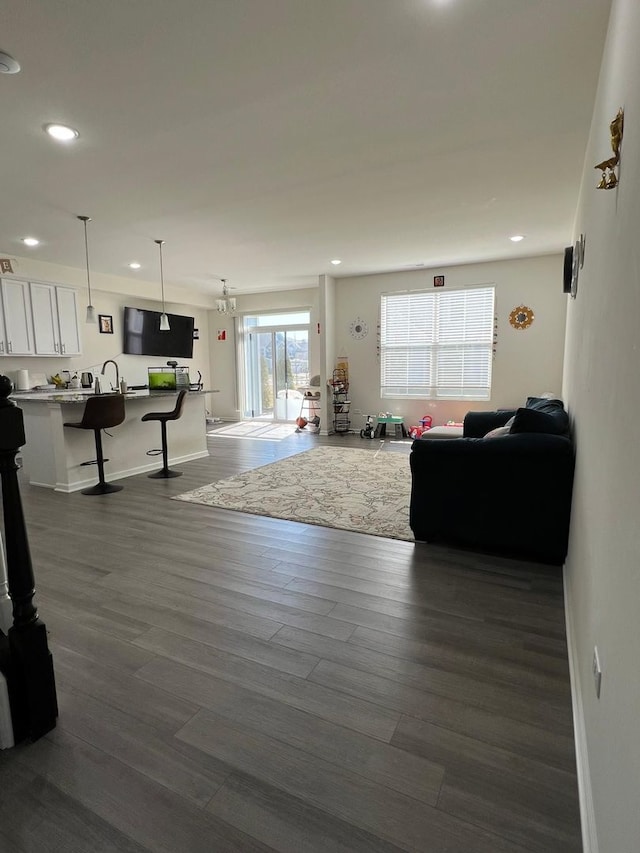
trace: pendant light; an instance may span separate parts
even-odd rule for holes
[[[170,326],[168,317],[165,310],[164,282],[163,273],[163,267],[162,246],[164,242],[163,240],[154,240],[159,247],[160,265],[161,290],[162,296],[162,313],[161,313],[159,329],[161,331],[170,331]]]
[[[92,302],[90,278],[89,259],[87,228],[87,222],[92,220],[87,216],[81,216],[77,216],[78,220],[82,221],[84,225],[85,253],[87,278],[88,296],[88,303],[86,311],[86,322],[87,324],[96,322],[96,312]]]

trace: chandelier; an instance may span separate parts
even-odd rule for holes
[[[236,310],[236,298],[229,296],[229,289],[226,283],[226,279],[221,279],[223,285],[222,298],[216,299],[216,307],[218,312],[222,314],[233,314]]]

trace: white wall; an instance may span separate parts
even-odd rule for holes
[[[82,355],[76,358],[54,357],[0,357],[0,372],[8,375],[13,379],[17,370],[27,368],[31,377],[41,373],[48,377],[63,370],[76,371],[91,370],[94,374],[106,359],[113,358],[118,362],[120,373],[130,385],[147,383],[147,367],[165,363],[166,359],[147,356],[122,355],[123,335],[122,323],[124,305],[160,311],[159,284],[138,279],[92,274],[92,298],[98,314],[107,314],[113,317],[114,334],[99,334],[98,324],[88,325],[84,323],[85,310],[87,302],[86,271],[20,258],[14,264],[14,275],[31,280],[71,286],[78,290],[78,297],[82,343]],[[195,380],[200,369],[206,387],[211,389],[208,325],[208,307],[213,300],[198,292],[166,287],[166,308],[169,313],[183,314],[195,317],[195,326],[199,329],[200,339],[194,341],[194,358],[179,361],[188,366]],[[212,394],[206,404],[211,405]]]
[[[640,850],[640,673],[640,527],[638,523],[640,468],[640,446],[633,435],[640,411],[640,82],[640,5],[637,0],[614,0],[586,159],[575,234],[586,233],[586,253],[576,300],[570,303],[568,313],[564,392],[575,426],[577,457],[569,553],[565,569],[570,651],[574,666],[577,735],[587,833],[585,850],[591,853],[631,853]],[[592,167],[611,155],[609,124],[621,106],[626,110],[619,188],[608,191],[596,189],[599,173]],[[598,646],[603,674],[600,700],[596,698],[591,670],[593,647]]]
[[[404,416],[406,425],[416,424],[421,416],[430,413],[434,424],[445,424],[448,420],[461,421],[468,410],[516,407],[524,405],[525,397],[551,391],[560,395],[567,297],[562,291],[563,258],[559,254],[518,260],[458,266],[434,270],[419,270],[337,279],[336,296],[335,346],[337,353],[346,352],[349,357],[350,389],[354,427],[360,428],[365,419],[354,412],[359,409],[363,414],[390,411]],[[379,360],[377,356],[377,328],[381,292],[427,289],[433,287],[433,275],[445,274],[445,287],[450,289],[480,284],[495,284],[498,322],[498,344],[493,366],[492,398],[489,402],[451,402],[381,399],[379,385]],[[508,323],[509,312],[522,303],[533,309],[536,320],[527,330],[514,330]],[[368,324],[369,334],[363,339],[353,339],[349,334],[349,324],[358,316]]]
[[[208,312],[211,380],[214,388],[219,389],[219,393],[212,395],[213,414],[223,419],[238,419],[241,415],[237,389],[237,356],[234,318],[213,310]],[[320,322],[319,311],[318,288],[287,291],[269,292],[241,295],[237,297],[237,316],[282,311],[310,310],[311,322],[309,342],[310,375],[320,374],[320,343],[316,325]],[[226,330],[226,340],[222,341],[218,340],[218,331]]]

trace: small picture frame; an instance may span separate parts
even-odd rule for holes
[[[99,329],[100,334],[114,334],[113,325],[113,319],[112,315],[105,315],[102,314],[98,315]]]
[[[436,275],[433,279],[433,286],[436,287],[444,287],[445,283],[445,276],[443,275]]]

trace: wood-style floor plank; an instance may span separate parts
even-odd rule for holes
[[[141,475],[123,481],[123,492],[98,498],[22,486],[41,617],[47,626],[59,693],[60,719],[56,729],[40,741],[0,752],[0,852],[249,853],[268,850],[295,853],[579,853],[580,834],[561,572],[551,567],[443,547],[387,539],[169,500],[174,495],[321,445],[379,451],[355,436],[325,437],[298,433],[280,442],[210,439],[210,457],[180,466],[182,478],[158,482]],[[386,443],[382,452],[407,453],[411,445]]]

